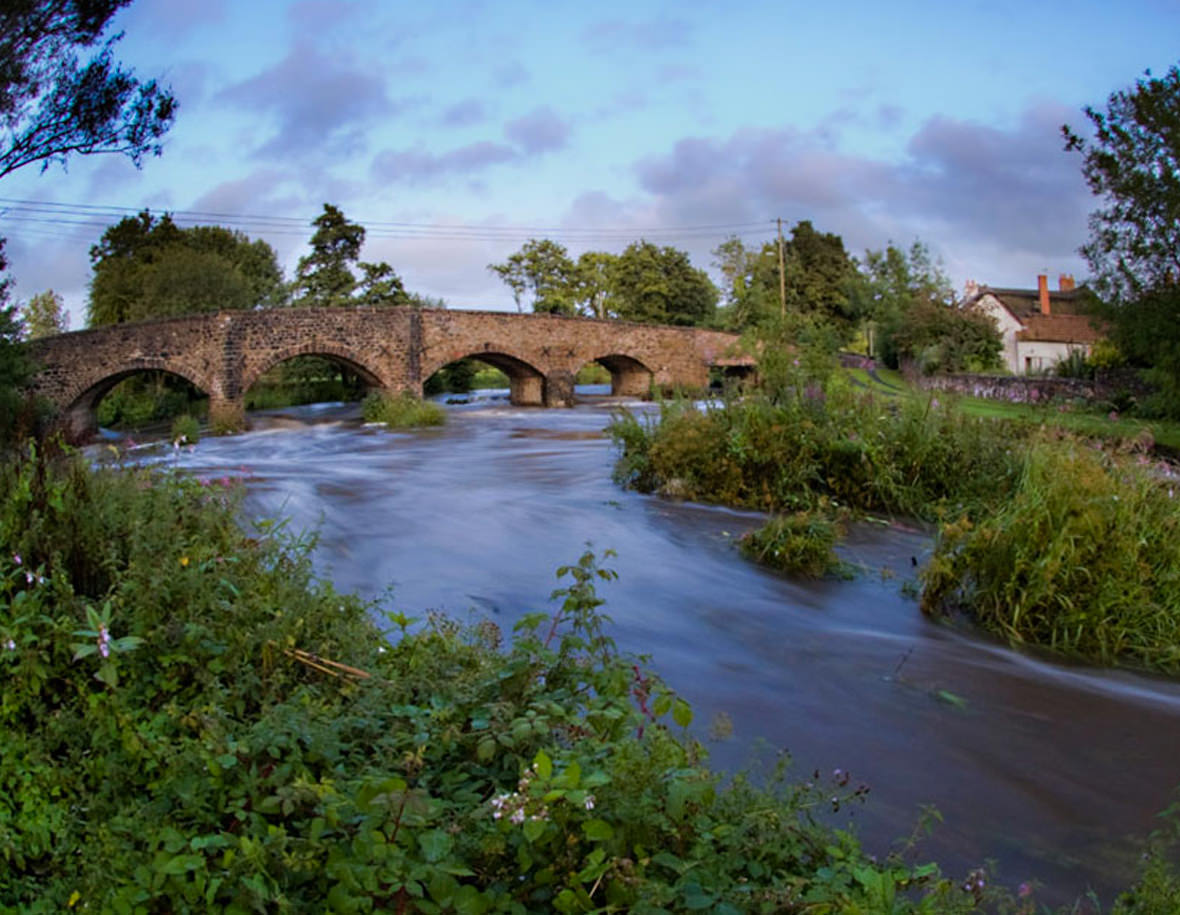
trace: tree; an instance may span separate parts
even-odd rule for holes
[[[32,297],[24,307],[23,321],[27,337],[32,339],[60,334],[68,330],[67,316],[63,312],[63,301],[60,295],[51,289]]]
[[[576,266],[573,299],[579,313],[594,318],[605,319],[613,316],[617,310],[613,288],[613,274],[618,256],[606,252],[594,251],[586,251],[579,256]]]
[[[365,237],[365,227],[348,221],[342,211],[326,202],[323,211],[312,223],[315,229],[310,241],[312,252],[299,260],[292,290],[295,305],[311,307],[331,307],[365,305],[410,305],[401,279],[390,265],[384,262],[368,263],[359,260]],[[353,268],[361,270],[362,276],[359,280]]]
[[[89,324],[93,326],[211,311],[244,309],[280,304],[284,294],[283,276],[274,251],[265,241],[251,239],[239,232],[218,226],[177,227],[168,213],[157,219],[146,210],[109,227],[90,252],[93,274],[90,287]]]
[[[647,241],[638,241],[628,246],[615,262],[612,269],[615,308],[620,318],[636,322],[684,325],[699,325],[708,322],[713,316],[719,295],[717,289],[704,271],[693,267],[687,253],[669,246],[659,247]]]
[[[866,250],[855,282],[849,286],[853,310],[867,319],[870,354],[894,367],[898,364],[897,335],[904,327],[912,308],[927,302],[936,302],[948,306],[954,303],[954,293],[949,280],[925,244],[916,239],[906,251],[890,242],[884,250]]]
[[[1180,69],[1175,65],[1160,79],[1147,72],[1132,88],[1111,94],[1105,114],[1087,106],[1084,110],[1095,131],[1089,141],[1064,125],[1066,149],[1082,153],[1082,172],[1090,188],[1103,204],[1089,216],[1090,238],[1080,250],[1091,266],[1095,291],[1105,300],[1098,310],[1111,324],[1113,340],[1130,362],[1146,369],[1145,376],[1160,392],[1146,406],[1150,412],[1180,417]]]
[[[847,254],[840,235],[819,232],[805,219],[795,226],[784,244],[785,280],[785,310],[814,317],[831,324],[844,337],[850,336],[858,316],[851,290],[856,274],[855,261]],[[777,320],[784,307],[781,291],[778,240],[768,241],[756,252],[746,248],[739,238],[729,238],[714,250],[715,262],[726,281],[724,324],[734,330],[742,330]]]
[[[112,49],[119,35],[102,42],[102,36],[114,14],[131,0],[7,0],[0,8],[0,121],[4,134],[0,150],[0,178],[31,163],[64,163],[71,154],[117,153],[127,155],[138,165],[146,154],[160,154],[162,138],[173,121],[177,104],[170,91],[153,80],[143,84],[113,58]],[[80,61],[80,50],[98,48],[90,60]]]
[[[0,444],[7,444],[16,435],[25,403],[22,389],[30,378],[33,368],[22,341],[22,326],[16,307],[8,302],[12,281],[4,275],[7,267],[6,257],[4,251],[4,240],[0,238]]]
[[[900,356],[913,360],[924,374],[947,372],[984,371],[1001,366],[1002,341],[997,325],[991,316],[976,308],[961,308],[930,297],[922,297],[915,301],[908,310],[904,321],[893,335],[893,341]]]
[[[566,247],[549,239],[530,239],[503,263],[488,265],[488,269],[499,276],[511,288],[518,311],[523,311],[522,298],[527,293],[532,295],[531,307],[533,312],[572,315],[576,313],[578,269],[570,259]]]
[[[1092,192],[1103,199],[1103,206],[1090,215],[1090,239],[1080,250],[1092,267],[1097,293],[1116,302],[1128,302],[1145,290],[1180,281],[1180,70],[1174,65],[1163,78],[1152,78],[1149,71],[1133,90],[1116,92],[1109,97],[1105,114],[1090,107],[1084,109],[1096,132],[1093,140],[1086,140],[1067,126],[1062,127],[1067,149],[1083,154],[1083,174]]]

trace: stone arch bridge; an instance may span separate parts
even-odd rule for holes
[[[588,362],[598,362],[611,372],[613,394],[643,396],[656,387],[705,387],[712,366],[739,373],[752,367],[752,359],[737,352],[737,336],[716,331],[556,316],[396,307],[372,308],[286,308],[251,311],[226,311],[104,327],[35,340],[29,345],[40,368],[32,389],[56,405],[67,439],[81,441],[97,430],[96,409],[103,396],[124,378],[142,371],[163,371],[179,376],[210,397],[210,419],[237,427],[244,422],[244,394],[269,368],[299,355],[326,357],[356,373],[372,388],[421,394],[423,382],[444,365],[471,356],[500,369],[510,378],[512,403],[520,405],[571,406],[575,373]]]

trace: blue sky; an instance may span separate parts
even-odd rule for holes
[[[61,203],[61,215],[32,221],[21,205],[0,202],[0,221],[20,299],[50,287],[65,295],[76,328],[82,324],[89,271],[87,251],[121,209],[226,214],[181,221],[225,221],[273,244],[290,276],[325,201],[371,229],[363,257],[391,262],[411,289],[445,298],[452,307],[513,308],[511,295],[485,265],[503,259],[530,237],[555,237],[576,254],[589,248],[618,251],[639,237],[687,249],[697,265],[709,269],[712,249],[734,231],[754,246],[772,237],[775,217],[841,234],[851,253],[921,238],[941,257],[956,286],[970,278],[995,285],[1034,286],[1037,272],[1086,274],[1077,254],[1094,201],[1080,177],[1078,156],[1062,151],[1060,125],[1085,126],[1081,108],[1130,85],[1147,67],[1161,74],[1180,59],[1179,0],[1108,2],[871,2],[679,3],[445,2],[416,4],[355,0],[136,0],[117,19],[119,57],[142,77],[170,82],[181,105],[162,157],[147,159],[139,171],[124,158],[92,157],[41,173],[33,166],[0,182],[0,199]],[[78,217],[79,205],[105,208]]]

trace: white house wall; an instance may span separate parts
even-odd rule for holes
[[[1021,323],[992,294],[983,294],[976,305],[995,321],[999,330],[1003,344],[1001,355],[1006,369],[1016,375],[1023,372],[1023,366],[1018,349],[1017,332],[1023,329]]]
[[[1049,370],[1059,362],[1068,357],[1071,351],[1077,350],[1088,356],[1091,347],[1087,344],[1040,341],[1016,341],[1018,363],[1018,367],[1012,370],[1015,374],[1035,373]]]

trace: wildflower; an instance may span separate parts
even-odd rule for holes
[[[98,628],[98,636],[97,640],[98,652],[103,659],[108,658],[110,654],[110,639],[105,625],[100,624]]]
[[[940,404],[937,398],[931,398],[930,405],[932,409],[939,409]]]
[[[179,560],[182,567],[187,567],[190,561],[188,556],[182,556]]]
[[[595,797],[589,793],[585,798],[583,802],[584,808],[588,811],[595,809]]]
[[[1031,885],[1027,882],[1023,882],[1018,886],[1017,894],[1019,898],[1026,898],[1032,895],[1033,889]]]
[[[19,554],[13,553],[13,560],[15,565],[20,566],[22,563],[22,558]]]
[[[5,649],[8,651],[15,651],[17,646],[13,639],[9,638],[4,644]]]
[[[525,814],[523,808],[519,808],[514,810],[510,817],[510,821],[515,825],[519,825],[523,823],[525,819]]]
[[[25,575],[27,584],[33,584],[35,580],[35,575],[31,572],[26,571]]]

